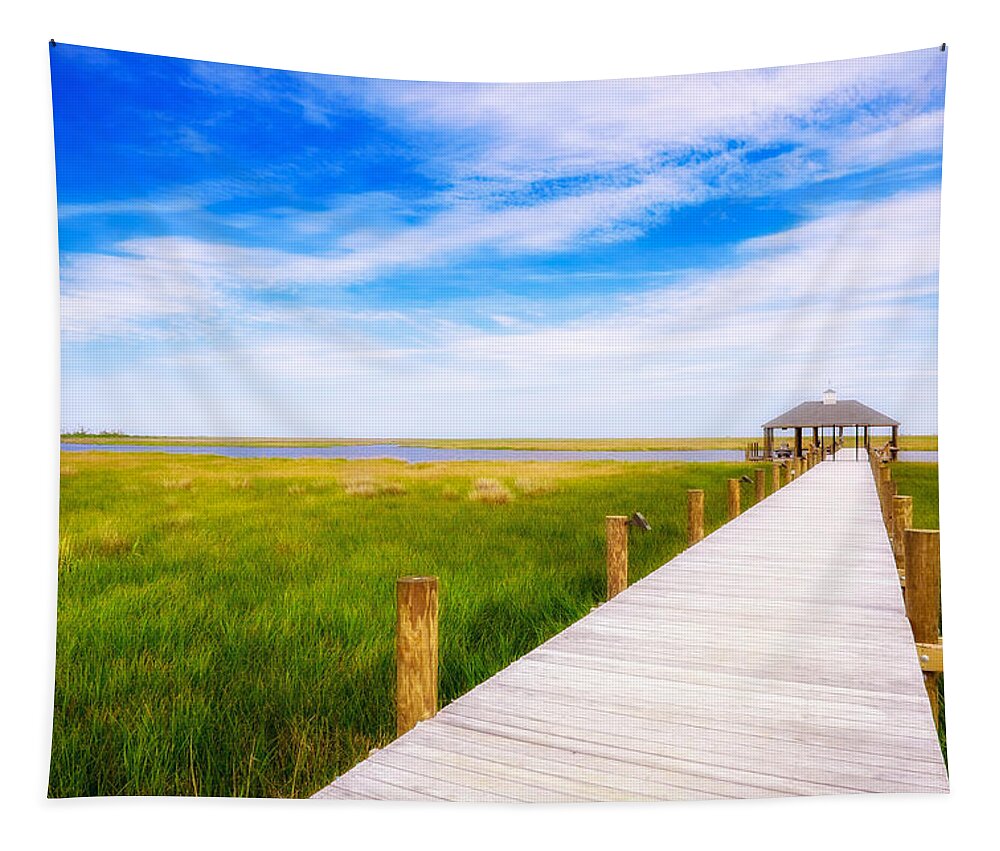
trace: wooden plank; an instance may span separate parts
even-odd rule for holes
[[[395,760],[418,758],[429,763],[445,767],[449,771],[461,771],[463,777],[475,776],[479,788],[488,791],[498,790],[517,795],[521,801],[544,800],[550,802],[616,800],[656,800],[648,791],[638,788],[625,789],[618,784],[614,775],[580,769],[573,770],[554,762],[547,762],[532,755],[527,748],[502,751],[495,747],[487,747],[470,735],[456,745],[454,738],[443,735],[440,726],[434,730],[437,734],[429,743],[410,743],[405,752],[394,755]]]
[[[656,766],[678,786],[707,788],[724,797],[755,797],[765,794],[819,794],[850,791],[898,791],[906,785],[912,790],[933,791],[943,788],[933,763],[869,753],[866,760],[845,758],[853,755],[835,748],[789,738],[749,737],[744,731],[726,732],[685,725],[619,717],[598,711],[584,719],[575,719],[568,705],[547,699],[535,707],[502,708],[462,706],[442,716],[441,723],[470,726],[497,734],[499,730],[516,739],[532,735],[551,745],[558,744],[578,754],[598,753],[632,764]],[[564,712],[567,720],[555,729],[548,718],[531,717],[543,710]]]
[[[591,654],[579,654],[569,650],[544,649],[531,658],[551,658],[567,668],[584,667],[590,671],[617,673],[625,668],[635,676],[670,682],[679,682],[716,688],[732,688],[746,694],[761,693],[793,696],[814,701],[845,702],[853,704],[874,705],[888,701],[910,702],[916,708],[922,707],[923,695],[915,692],[904,694],[890,690],[867,690],[844,684],[803,683],[791,680],[766,677],[756,672],[750,673],[738,668],[734,671],[677,665],[624,659],[608,655],[598,657]]]
[[[893,730],[886,734],[894,739],[903,736],[922,738],[927,720],[917,701],[893,701],[887,704],[867,706],[815,701],[764,692],[752,693],[691,685],[680,682],[661,683],[658,689],[655,681],[623,674],[594,676],[581,671],[579,677],[569,672],[556,673],[540,670],[504,680],[504,687],[481,693],[480,698],[501,699],[506,691],[518,688],[528,691],[535,689],[538,695],[560,695],[567,703],[585,698],[587,707],[615,709],[625,715],[640,715],[667,720],[674,718],[697,718],[703,724],[715,719],[728,724],[741,724],[749,731],[759,724],[765,728],[807,733],[835,730],[849,742],[852,731],[868,728],[881,729],[888,724]],[[629,695],[629,701],[624,704],[619,696],[624,693]]]
[[[468,801],[512,801],[529,802],[539,800],[564,802],[592,800],[591,796],[568,784],[550,784],[541,779],[529,776],[512,765],[503,771],[495,771],[473,757],[431,749],[421,744],[421,738],[417,737],[407,742],[406,747],[386,748],[380,751],[378,757],[370,762],[379,769],[379,777],[385,772],[402,772],[406,775],[405,782],[415,783],[410,775],[422,777],[428,788],[440,789],[447,785],[455,798]]]

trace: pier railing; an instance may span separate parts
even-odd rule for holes
[[[822,443],[812,441],[803,443],[802,453],[804,457],[815,451],[820,453],[822,461],[830,457],[845,446],[845,438],[837,438],[828,442]],[[768,458],[766,448],[758,441],[751,441],[745,445],[744,450],[745,461],[749,463],[766,462],[783,459],[777,456],[777,452],[772,448],[772,458]],[[794,449],[791,457],[795,458]]]
[[[940,678],[944,671],[943,638],[941,630],[940,579],[940,530],[913,529],[913,496],[897,494],[897,482],[892,478],[893,456],[891,443],[887,442],[882,448],[869,448],[868,457],[878,494],[885,528],[892,547],[907,614],[913,634],[935,723],[940,731],[941,725],[939,701]]]

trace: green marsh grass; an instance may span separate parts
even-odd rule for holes
[[[408,573],[440,576],[440,699],[451,701],[574,621],[601,601],[605,590],[604,515],[643,511],[654,530],[630,535],[630,580],[638,580],[685,548],[687,488],[704,488],[708,532],[725,521],[726,480],[750,472],[751,464],[458,462],[411,465],[395,462],[74,452],[62,454],[56,682],[50,796],[111,795],[308,796],[394,737],[394,583]],[[504,499],[468,498],[478,491],[508,494]]]

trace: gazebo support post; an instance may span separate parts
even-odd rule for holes
[[[898,441],[899,437],[899,426],[892,426],[891,448],[890,453],[891,460],[896,461],[899,449]]]

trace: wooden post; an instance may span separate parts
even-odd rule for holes
[[[891,470],[888,465],[883,464],[878,467],[878,491],[880,499],[880,505],[883,516],[883,521],[888,529],[887,504],[888,483],[891,479]]]
[[[772,463],[772,492],[775,492],[781,488],[781,474],[780,465],[776,463]]]
[[[740,481],[737,479],[728,479],[728,497],[727,501],[728,515],[729,520],[735,519],[741,512],[741,504]]]
[[[782,466],[782,486],[786,485],[790,483],[793,477],[792,468],[792,462],[790,458],[788,463]]]
[[[607,599],[610,600],[615,596],[626,589],[628,585],[628,516],[606,516],[606,523],[607,589]]]
[[[940,547],[939,531],[908,529],[904,532],[906,568],[906,593],[905,598],[906,610],[916,643],[938,644],[940,636]],[[938,720],[938,673],[925,671],[924,678],[934,720],[937,726]]]
[[[436,577],[409,576],[398,579],[396,585],[397,597],[396,644],[397,678],[396,686],[397,720],[397,735],[403,735],[418,723],[433,716],[437,709],[438,663],[438,581]]]
[[[890,479],[885,484],[885,522],[887,533],[891,542],[894,538],[894,500],[896,495],[897,481]]]
[[[903,495],[893,497],[893,546],[897,569],[901,579],[905,579],[905,530],[912,527],[913,509],[913,503],[912,496]]]
[[[688,493],[688,544],[692,545],[704,539],[704,491],[699,489],[690,489]]]
[[[766,497],[766,490],[765,471],[760,468],[754,469],[755,495],[755,504],[760,502]]]

